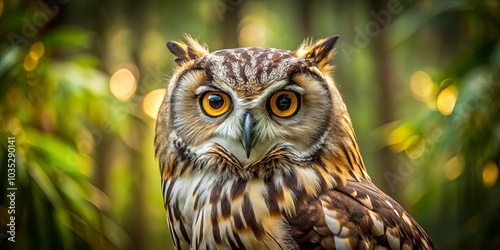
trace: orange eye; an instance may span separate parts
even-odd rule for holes
[[[227,112],[229,109],[231,105],[231,101],[228,95],[224,93],[220,92],[210,91],[203,94],[200,100],[200,104],[204,113],[208,116],[212,117],[216,117],[221,115]]]
[[[301,96],[297,93],[290,91],[279,91],[272,95],[267,105],[269,110],[275,115],[283,118],[292,116],[296,114],[299,110],[301,103]]]

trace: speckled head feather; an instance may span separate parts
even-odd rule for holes
[[[266,48],[242,48],[218,50],[210,53],[206,47],[188,37],[188,43],[170,41],[167,45],[179,66],[170,80],[165,97],[159,111],[156,129],[155,146],[162,177],[162,188],[171,236],[177,249],[422,249],[435,249],[431,240],[417,223],[402,207],[372,184],[363,162],[347,109],[329,73],[332,67],[329,63],[337,36],[331,36],[314,43],[306,41],[295,51]]]

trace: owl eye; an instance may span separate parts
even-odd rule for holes
[[[283,118],[292,116],[296,114],[299,110],[301,102],[301,96],[297,93],[290,91],[278,91],[272,95],[268,102],[267,106],[269,111],[275,115]]]
[[[228,111],[231,105],[231,101],[228,95],[224,93],[220,92],[211,91],[204,93],[200,99],[200,104],[203,111],[207,116],[214,117],[220,116]]]

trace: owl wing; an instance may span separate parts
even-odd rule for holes
[[[381,191],[368,180],[363,180],[359,182],[348,180],[345,186],[335,188],[324,193],[315,200],[305,204],[297,210],[296,216],[290,220],[293,238],[297,241],[301,249],[411,249],[435,249],[435,246],[429,237],[413,218],[396,202]]]

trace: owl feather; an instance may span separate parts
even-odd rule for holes
[[[331,59],[334,53],[333,48],[339,37],[340,36],[331,36],[315,42],[312,41],[312,39],[306,39],[299,47],[295,52],[296,56],[301,58],[305,58],[309,59],[316,64],[319,69],[325,74],[328,75],[334,67],[328,63]]]
[[[178,66],[180,66],[184,63],[200,57],[204,55],[209,54],[208,46],[205,44],[200,44],[197,40],[193,38],[189,35],[185,33],[185,37],[187,44],[181,41],[172,41],[167,43],[167,47],[176,57],[175,61]]]
[[[296,51],[261,48],[241,48],[220,50],[209,53],[208,48],[188,36],[187,44],[179,41],[167,43],[168,49],[172,52],[179,67],[169,82],[168,89],[159,111],[155,137],[155,151],[159,161],[167,220],[174,245],[178,249],[436,249],[432,240],[411,216],[395,201],[375,186],[371,181],[362,158],[350,117],[344,102],[330,73],[332,67],[329,63],[338,36],[331,36],[316,42],[305,41]]]

